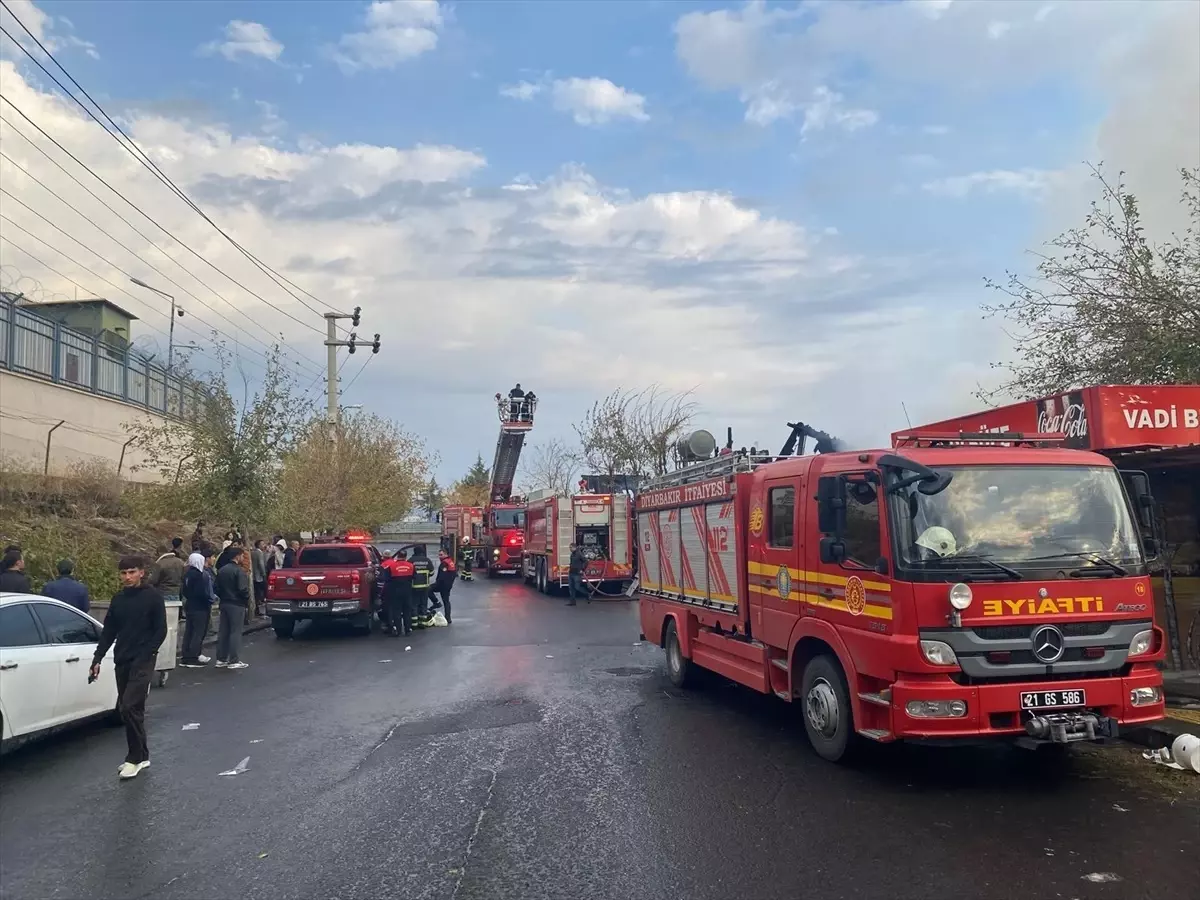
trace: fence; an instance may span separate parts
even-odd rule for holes
[[[15,300],[3,296],[0,300],[0,368],[50,381],[148,409],[172,418],[193,418],[201,411],[206,394],[202,387],[188,379],[172,374],[135,350],[113,346],[98,338],[67,327],[16,304]]]

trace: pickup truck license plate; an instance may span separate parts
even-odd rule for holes
[[[328,601],[305,600],[303,601],[299,601],[298,606],[301,609],[324,609],[328,608]]]
[[[1086,692],[1081,689],[1022,692],[1021,697],[1021,709],[1044,709],[1064,707],[1076,707],[1086,705]]]

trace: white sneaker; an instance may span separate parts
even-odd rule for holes
[[[139,764],[124,762],[118,771],[119,777],[123,780],[135,778],[141,770]]]
[[[239,662],[229,663],[226,667],[229,669],[243,669],[248,667],[248,663],[237,661]]]
[[[226,661],[218,660],[215,664],[215,668],[224,668],[229,665]]]
[[[206,664],[211,662],[211,658],[202,654],[198,656],[199,663]]]
[[[137,771],[139,772],[149,767],[150,765],[150,760],[148,759],[137,764]]]

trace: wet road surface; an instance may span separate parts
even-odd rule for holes
[[[455,588],[455,625],[398,639],[305,629],[286,642],[267,631],[246,639],[244,671],[178,670],[167,688],[153,692],[148,711],[152,767],[131,783],[114,776],[125,750],[122,730],[90,726],[19,750],[0,761],[0,894],[5,898],[651,898],[1083,898],[1192,897],[1200,880],[1200,791],[1192,778],[1152,767],[1127,749],[1075,752],[1062,765],[1045,765],[1020,752],[875,748],[853,766],[828,765],[808,748],[793,707],[715,679],[697,691],[679,692],[666,679],[661,650],[639,644],[636,605],[610,601],[569,608],[514,581],[480,581]],[[238,776],[219,776],[249,756],[248,769]]]

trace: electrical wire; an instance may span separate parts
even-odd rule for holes
[[[218,225],[175,184],[68,71],[25,24],[14,13],[4,0],[0,0],[0,6],[4,7],[27,35],[67,78],[93,105],[125,140],[123,142],[105,126],[103,122],[47,69],[37,57],[0,25],[0,30],[30,58],[60,89],[67,96],[78,105],[127,151],[237,249],[303,306],[318,315],[325,315],[322,311],[314,308],[280,282],[281,276],[247,250]],[[321,301],[304,291],[310,297],[317,302]]]
[[[311,330],[323,335],[322,329],[296,318],[218,267],[179,238],[157,220],[144,211],[47,132],[7,97],[0,93],[0,98],[37,131],[132,209],[195,257],[231,282],[275,311]],[[27,136],[14,126],[12,122],[0,115],[0,119],[85,190],[103,204],[99,198]]]
[[[377,354],[371,353],[343,391],[341,391],[342,398],[346,395],[370,362],[374,359]]]
[[[120,241],[87,216],[78,210],[47,187],[42,185],[48,191],[115,243],[174,285],[236,330],[240,327],[144,259],[135,251]],[[2,186],[0,186],[0,194],[8,196],[15,202],[68,238],[128,277],[133,276],[102,256],[49,219],[25,203]],[[236,338],[197,317],[193,314],[194,319],[220,335],[236,342]],[[246,334],[245,337],[254,341],[270,353],[272,347],[253,335]],[[11,160],[0,150],[0,157]]]
[[[255,320],[185,267],[125,217],[114,209],[48,155],[1,114],[0,119],[32,147],[41,153],[105,208],[123,222],[167,259],[174,263],[187,274],[254,326],[258,328],[274,341],[279,341],[280,337]],[[0,150],[0,158],[5,159],[70,209],[151,268],[162,277],[235,328],[239,327],[219,312],[129,248],[122,244],[113,236],[12,157]],[[296,365],[306,364],[310,371],[320,369],[319,364],[300,353],[295,353]]]

